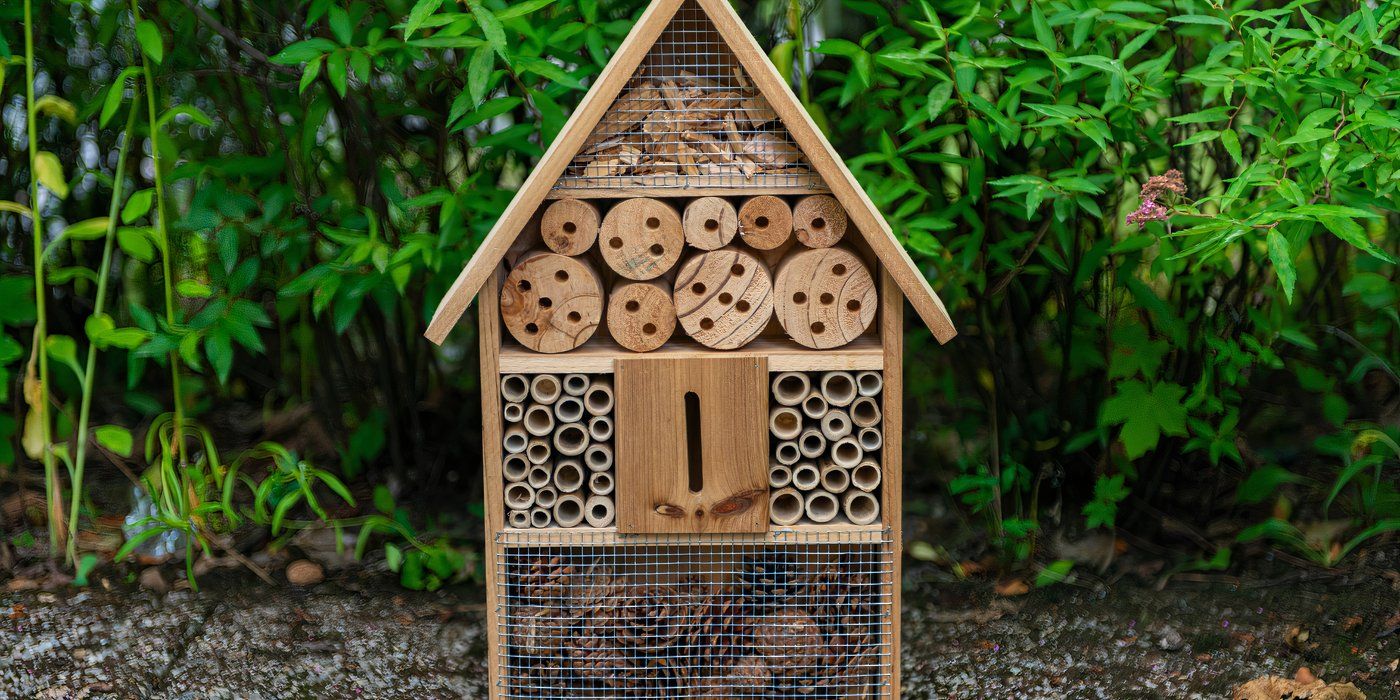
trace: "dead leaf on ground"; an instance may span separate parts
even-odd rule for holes
[[[1238,687],[1232,696],[1233,700],[1366,700],[1366,695],[1350,683],[1327,684],[1316,678],[1308,668],[1304,667],[1299,670],[1293,679],[1269,676],[1252,680]]]
[[[1016,578],[999,582],[995,587],[994,591],[997,595],[1005,597],[1013,597],[1027,594],[1030,590],[1029,584],[1023,579]]]

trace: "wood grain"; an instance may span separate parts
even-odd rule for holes
[[[550,353],[566,352],[580,346],[591,337],[601,322],[604,304],[601,279],[591,265],[582,260],[553,253],[540,252],[524,256],[508,276],[501,290],[500,312],[505,326],[520,344],[537,352]]]
[[[552,203],[545,209],[540,224],[540,235],[546,246],[553,252],[568,256],[579,256],[592,248],[597,239],[601,223],[601,217],[598,207],[593,203],[575,199],[562,199]]]
[[[775,282],[775,312],[782,327],[793,340],[812,349],[829,349],[841,347],[863,334],[876,317],[878,297],[872,277],[858,256],[842,248],[804,249],[792,254],[779,265]]]
[[[729,201],[718,197],[703,197],[690,201],[685,207],[683,217],[683,225],[685,240],[690,246],[703,250],[715,250],[728,246],[738,232],[739,222],[737,211]]]
[[[800,243],[811,248],[826,248],[837,244],[845,235],[848,225],[848,218],[845,210],[833,196],[824,194],[804,197],[793,206],[793,222],[794,234]]]
[[[618,345],[635,352],[649,352],[660,348],[671,336],[678,322],[670,285],[663,280],[620,283],[615,286],[610,296],[607,312],[607,324],[610,335]]]
[[[696,254],[684,263],[677,276],[673,296],[679,323],[688,335],[701,344],[714,349],[730,350],[742,347],[757,337],[766,326],[773,313],[772,283],[767,267],[751,254],[733,247]]]
[[[785,201],[775,196],[762,195],[745,200],[739,210],[739,236],[747,245],[758,250],[771,250],[779,247],[789,241],[792,235],[793,218],[791,209]]]
[[[892,275],[882,269],[880,275],[882,299],[881,322],[881,337],[885,354],[884,384],[882,389],[884,445],[880,454],[883,472],[880,490],[881,522],[893,535],[893,569],[884,582],[892,588],[894,613],[892,640],[893,659],[899,660],[901,651],[901,617],[903,531],[902,518],[903,412],[904,390],[903,386],[904,318],[903,298],[897,292],[900,288]],[[895,662],[892,669],[893,690],[890,699],[899,698],[901,665]]]
[[[478,303],[478,323],[481,382],[482,458],[486,536],[484,558],[484,572],[486,581],[497,581],[496,561],[498,544],[492,535],[505,527],[504,489],[501,408],[499,361],[501,346],[501,321],[498,313],[499,289],[502,282],[502,272],[498,270],[491,278]],[[499,614],[499,592],[495,585],[488,585],[486,590],[487,614],[493,618],[489,620],[487,638],[488,658],[495,659],[504,653],[500,632],[502,628],[495,616]],[[492,673],[496,674],[495,663],[488,663]]]
[[[659,277],[671,270],[679,259],[684,247],[684,235],[680,216],[672,206],[660,200],[648,198],[634,198],[621,201],[604,216],[599,238],[599,249],[607,265],[623,277],[634,280],[647,280]]]
[[[736,356],[761,356],[766,358],[772,371],[878,370],[883,366],[884,356],[877,336],[867,335],[842,348],[816,353],[785,337],[760,337],[742,348],[727,353]],[[616,359],[635,356],[634,352],[620,346],[611,339],[599,334],[582,346],[568,353],[552,355],[542,354],[511,344],[502,349],[501,370],[528,374],[573,372],[611,373]],[[690,358],[713,356],[713,351],[681,334],[675,334],[669,342],[648,354],[660,357]]]

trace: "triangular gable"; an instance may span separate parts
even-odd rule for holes
[[[496,224],[438,306],[425,336],[440,345],[556,184],[569,184],[569,167],[594,136],[609,110],[634,80],[645,79],[644,62],[672,22],[709,22],[704,31],[713,31],[725,45],[747,79],[777,116],[777,121],[805,159],[801,166],[811,169],[840,202],[858,230],[938,341],[944,344],[957,334],[945,309],[881,215],[781,77],[726,0],[655,0],[645,11]],[[701,195],[718,190],[728,191],[753,185],[703,187],[684,184],[676,188],[676,195]],[[802,189],[815,189],[818,183],[809,181]],[[704,17],[695,14],[686,8],[698,8]]]

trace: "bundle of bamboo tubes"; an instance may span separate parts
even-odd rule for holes
[[[502,468],[507,525],[512,528],[603,527],[611,525],[614,517],[613,422],[613,394],[609,375],[508,374],[501,378],[500,389],[505,423]]]
[[[836,371],[814,373],[786,372],[773,375],[771,389],[770,431],[774,447],[770,470],[770,520],[777,526],[835,523],[861,525],[877,522],[880,517],[880,485],[882,477],[879,454],[883,445],[880,406],[883,378],[878,371],[855,372]]]

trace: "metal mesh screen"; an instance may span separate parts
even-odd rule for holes
[[[820,182],[771,107],[750,82],[741,65],[699,6],[687,1],[667,27],[555,187],[569,189],[609,188],[800,187],[820,189]]]
[[[498,534],[496,622],[503,648],[497,657],[499,685],[504,698],[875,698],[889,694],[893,624],[893,566],[890,533],[773,533],[772,541],[734,536],[567,536],[557,531]]]

